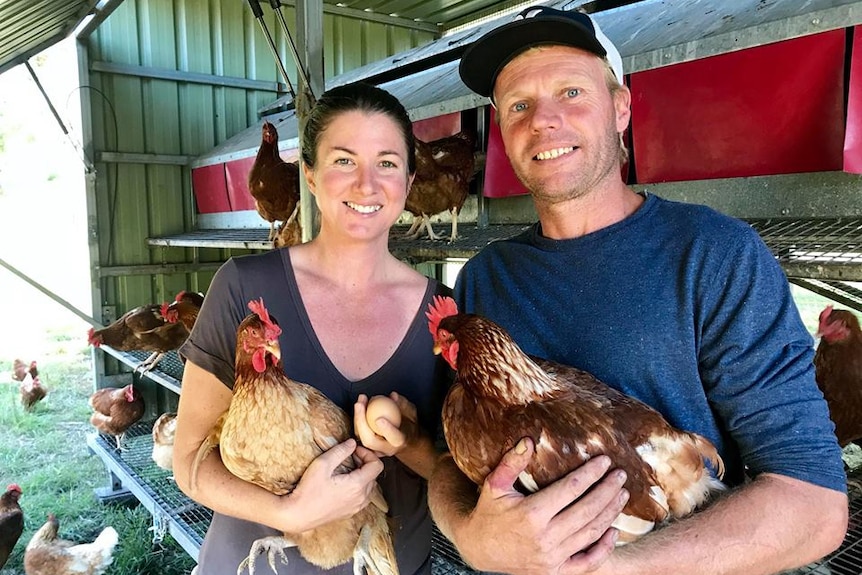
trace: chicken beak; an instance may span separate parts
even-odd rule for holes
[[[434,356],[435,355],[440,355],[442,351],[442,348],[439,343],[435,343],[433,349]]]
[[[275,357],[276,361],[281,361],[281,355],[280,346],[277,340],[270,342],[268,342],[265,348],[267,352],[271,354]]]

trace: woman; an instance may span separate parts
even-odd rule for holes
[[[310,242],[261,254],[231,259],[216,273],[192,334],[180,351],[186,360],[174,453],[174,472],[179,486],[187,495],[216,512],[199,554],[198,575],[234,574],[255,539],[284,532],[297,532],[351,514],[346,511],[366,505],[373,483],[379,478],[393,521],[394,542],[401,575],[430,572],[431,522],[426,500],[426,482],[436,455],[432,441],[445,388],[446,371],[433,354],[424,312],[432,296],[449,292],[446,287],[422,275],[388,253],[388,232],[403,210],[415,170],[413,129],[403,105],[385,91],[363,84],[338,87],[324,94],[312,111],[305,128],[301,154],[304,173],[320,212],[320,233]],[[247,301],[261,297],[282,328],[282,358],[287,376],[314,386],[354,417],[355,431],[364,448],[351,439],[328,450],[314,462],[329,473],[306,473],[292,494],[280,497],[231,475],[214,451],[200,466],[196,485],[190,485],[190,466],[202,441],[231,402],[237,325],[248,312]],[[400,429],[389,425],[382,437],[371,432],[364,419],[367,397],[397,392],[403,422]],[[288,565],[278,564],[279,573],[301,574],[321,572],[288,547]],[[348,475],[331,476],[337,465],[354,451],[362,465]],[[350,562],[330,571],[353,575]]]

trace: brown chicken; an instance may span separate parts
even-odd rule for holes
[[[500,326],[481,316],[459,313],[453,299],[437,297],[428,309],[429,326],[435,342],[435,353],[440,353],[456,372],[456,379],[445,400],[442,415],[445,437],[455,462],[466,476],[480,486],[505,453],[525,437],[532,437],[536,450],[534,458],[520,479],[526,492],[536,492],[599,454],[607,454],[618,468],[625,469],[630,500],[613,524],[620,530],[620,542],[632,541],[666,520],[687,515],[706,500],[712,491],[725,488],[704,465],[707,461],[721,478],[724,464],[713,445],[703,437],[671,427],[658,412],[644,404],[609,387],[585,371],[526,355]]]
[[[153,445],[152,454],[152,458],[158,467],[167,470],[172,470],[173,448],[176,429],[176,413],[164,413],[157,418],[153,425],[152,432]]]
[[[413,223],[405,236],[412,239],[418,238],[423,233],[423,226],[430,239],[435,240],[442,238],[433,232],[430,221],[431,216],[443,212],[451,212],[452,224],[450,242],[458,238],[457,225],[457,218],[469,192],[469,183],[474,174],[474,158],[475,134],[463,130],[457,134],[436,140],[429,143],[416,139],[416,175],[406,202],[405,209],[414,215]]]
[[[96,391],[89,397],[89,405],[94,411],[90,419],[90,423],[101,432],[115,437],[118,449],[122,449],[122,440],[126,431],[144,415],[145,405],[142,394],[130,384],[122,388],[103,388]]]
[[[262,141],[248,177],[248,186],[257,210],[261,217],[270,223],[269,241],[276,237],[275,222],[280,221],[288,225],[294,221],[298,222],[300,195],[300,170],[297,162],[285,162],[280,156],[278,148],[278,134],[274,125],[265,121],[262,128]]]
[[[204,298],[203,294],[194,292],[180,291],[175,298],[175,300],[169,304],[163,313],[165,320],[170,323],[175,323],[179,322],[185,327],[187,334],[191,332],[203,302]]]
[[[820,338],[814,360],[817,383],[827,402],[839,444],[843,447],[862,439],[862,334],[857,316],[848,310],[840,309],[834,310],[830,304],[820,313],[818,334]]]
[[[39,377],[32,377],[29,372],[21,383],[19,387],[21,402],[25,409],[29,411],[40,401],[47,395],[47,389],[43,386]]]
[[[26,548],[24,558],[24,568],[26,575],[102,575],[113,560],[113,551],[118,542],[118,534],[113,527],[106,527],[92,543],[79,544],[58,538],[59,523],[54,514],[49,514],[46,523],[33,535]]]
[[[287,247],[302,243],[302,230],[298,219],[294,219],[293,221],[281,223],[278,228],[273,243],[273,248]]]
[[[315,388],[289,379],[284,373],[279,343],[280,328],[261,300],[248,303],[252,312],[238,326],[233,396],[230,406],[201,446],[192,468],[192,484],[196,483],[197,467],[217,444],[223,463],[234,475],[280,495],[291,493],[312,461],[327,450],[351,436],[351,422],[346,413]],[[257,554],[267,549],[270,563],[274,565],[274,555],[286,546],[295,545],[306,560],[324,570],[354,560],[354,573],[361,573],[364,566],[369,575],[397,575],[398,571],[386,515],[387,507],[379,487],[375,487],[373,502],[351,517],[333,522],[299,533],[285,533],[283,537],[261,538],[253,544],[248,558],[239,566],[238,573],[248,564],[251,573]],[[339,472],[346,472],[355,467],[352,459],[346,459]]]
[[[145,373],[153,369],[167,352],[179,348],[188,336],[188,331],[182,323],[170,323],[165,316],[169,308],[168,304],[150,304],[132,309],[106,327],[99,329],[90,328],[88,335],[88,342],[95,347],[106,345],[118,351],[138,351],[153,352],[149,356],[134,369]]]
[[[24,519],[23,512],[18,502],[23,490],[15,483],[8,485],[6,492],[0,498],[0,569],[4,566],[21,535],[24,527]]]
[[[12,376],[15,381],[23,382],[28,375],[33,379],[37,378],[39,374],[36,361],[31,361],[29,366],[23,361],[20,359],[15,359],[13,362],[13,372]]]

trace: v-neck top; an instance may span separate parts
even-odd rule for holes
[[[404,337],[390,358],[372,374],[355,382],[345,378],[328,357],[315,333],[299,292],[288,249],[284,248],[261,254],[232,258],[223,265],[214,276],[192,333],[179,351],[181,355],[212,374],[232,390],[237,327],[248,312],[249,300],[263,298],[270,315],[276,318],[282,330],[280,342],[285,373],[291,378],[314,386],[350,415],[358,394],[377,395],[397,391],[416,405],[420,424],[433,438],[438,428],[441,406],[451,377],[448,367],[433,352],[433,343],[424,313],[434,295],[449,295],[450,289],[429,277],[423,299]],[[427,507],[427,484],[395,458],[384,458],[384,470],[379,479],[393,519],[394,541],[400,570],[403,575],[430,572],[431,519]],[[234,573],[239,561],[247,555],[251,542],[257,538],[278,533],[266,527],[216,513],[199,555],[199,572],[203,575],[218,573]],[[289,565],[279,565],[279,573],[302,574],[323,572],[304,561],[294,549],[288,549]],[[352,574],[352,564],[348,563],[326,572]]]

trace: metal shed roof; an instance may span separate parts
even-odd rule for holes
[[[713,0],[643,0],[632,4],[593,14],[607,36],[615,42],[623,58],[626,73],[630,73],[761,45],[862,23],[862,0],[783,0],[779,2],[764,2],[760,0],[739,0],[718,3]],[[360,80],[375,83],[397,96],[410,112],[412,119],[418,120],[485,105],[488,99],[475,95],[460,80],[457,71],[460,55],[477,37],[509,20],[504,17],[491,20],[479,26],[464,30],[411,50],[350,71],[327,81],[327,88]],[[260,141],[260,127],[252,126],[197,159],[195,166],[206,165],[255,154]],[[297,125],[292,111],[282,111],[267,117],[271,122],[284,122],[278,128],[283,147],[292,148],[298,146]],[[586,3],[572,0],[554,0],[543,4],[568,9]],[[289,100],[283,97],[267,108],[274,111]]]

